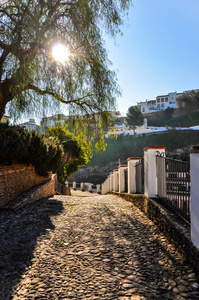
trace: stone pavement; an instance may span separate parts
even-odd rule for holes
[[[104,300],[113,299],[129,300],[150,299],[199,299],[198,278],[189,264],[184,261],[182,256],[166,238],[158,232],[151,221],[131,203],[113,195],[104,196],[86,192],[82,193],[74,191],[72,196],[58,196],[48,199],[44,199],[25,207],[18,211],[4,211],[0,213],[1,234],[0,239],[0,300],[17,299],[23,300],[36,299],[44,300],[49,299],[100,299]]]

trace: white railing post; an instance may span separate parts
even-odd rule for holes
[[[118,170],[116,168],[113,172],[113,191],[116,192],[117,192],[116,188],[117,190],[116,186],[116,183]]]
[[[113,172],[110,172],[110,191],[113,191]]]
[[[106,182],[102,183],[101,188],[101,194],[104,195],[105,193],[105,183]]]
[[[77,182],[73,181],[73,189],[76,190],[76,183]]]
[[[107,178],[107,193],[110,192],[110,174]]]
[[[127,169],[128,166],[126,165],[120,165],[119,168],[119,193],[123,193],[125,190],[125,180],[124,175],[125,177],[124,173],[124,170]]]
[[[92,192],[92,183],[89,183],[88,186],[88,191],[91,192]]]
[[[190,152],[190,162],[191,182],[191,205],[190,209],[191,221],[191,239],[194,245],[199,249],[199,146],[195,147],[193,147],[193,148]]]
[[[85,190],[84,189],[84,183],[82,182],[81,181],[80,186],[81,191]]]
[[[115,184],[116,190],[114,191],[119,192],[119,171],[118,169],[116,173]]]
[[[135,157],[132,157],[128,158],[128,194],[135,194],[136,192],[136,169],[135,164],[140,161],[141,158]]]
[[[100,193],[100,184],[98,184],[96,185],[97,191],[95,192]]]
[[[165,147],[161,145],[153,146],[148,146],[145,148],[144,149],[144,194],[148,197],[156,197],[157,195],[157,177],[156,158],[156,151],[159,151],[160,153],[165,152]]]

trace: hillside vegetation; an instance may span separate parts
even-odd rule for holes
[[[166,151],[171,152],[177,149],[185,148],[194,145],[199,144],[199,131],[193,130],[169,130],[163,133],[157,134],[137,136],[138,137],[130,136],[120,136],[116,139],[110,139],[106,141],[107,144],[106,151],[99,153],[95,152],[91,161],[88,165],[103,165],[109,163],[113,161],[117,161],[118,159],[125,160],[129,157],[143,157],[143,148],[150,145],[163,145],[166,147]]]
[[[183,108],[179,109],[168,108],[168,109],[144,116],[146,117],[148,122],[148,126],[160,126],[183,127],[189,127],[197,125],[199,125],[199,111],[194,111],[190,113],[186,113],[188,112]]]

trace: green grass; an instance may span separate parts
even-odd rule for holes
[[[155,134],[148,136],[147,135],[138,137],[130,136],[126,137],[122,136],[118,137],[118,139],[107,140],[106,142],[107,144],[106,151],[98,153],[94,152],[93,158],[90,163],[92,165],[103,165],[109,163],[113,161],[117,161],[118,159],[125,160],[129,157],[143,157],[143,148],[150,145],[164,145],[169,153],[170,152],[175,150],[193,145],[199,144],[199,131],[187,130],[170,130],[167,132],[159,134]]]

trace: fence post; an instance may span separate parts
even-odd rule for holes
[[[190,210],[191,220],[191,238],[194,245],[199,249],[199,146],[195,146],[190,152],[190,163],[191,183],[191,206]]]
[[[116,183],[117,179],[117,175],[118,171],[116,168],[113,172],[113,191],[116,192],[117,190],[117,185],[116,187],[117,181]]]
[[[124,174],[124,170],[127,169],[127,165],[120,165],[119,168],[119,193],[123,193],[125,190],[125,181]]]
[[[106,182],[102,183],[101,188],[101,194],[104,195],[105,193],[105,183]]]
[[[107,194],[110,190],[110,175],[109,175],[106,180],[106,192]]]
[[[76,190],[76,183],[77,182],[73,181],[73,190]]]
[[[132,157],[128,158],[128,194],[135,194],[136,192],[136,169],[135,164],[140,161],[141,158],[135,157]]]
[[[92,192],[92,183],[89,183],[88,186],[88,191],[91,192]]]
[[[157,195],[157,177],[156,158],[156,151],[159,151],[160,153],[165,152],[165,147],[161,145],[157,145],[153,146],[148,146],[145,148],[144,149],[144,194],[148,197],[156,197]]]
[[[84,191],[84,183],[82,181],[80,184],[81,191]]]
[[[110,191],[113,191],[113,172],[110,172]]]
[[[96,185],[97,189],[97,193],[100,193],[100,184],[98,184]]]
[[[156,160],[157,166],[156,171],[157,169],[157,195],[162,198],[166,198],[167,194],[166,181],[166,176],[165,157],[165,152],[162,152],[162,156],[159,152],[156,156]]]

